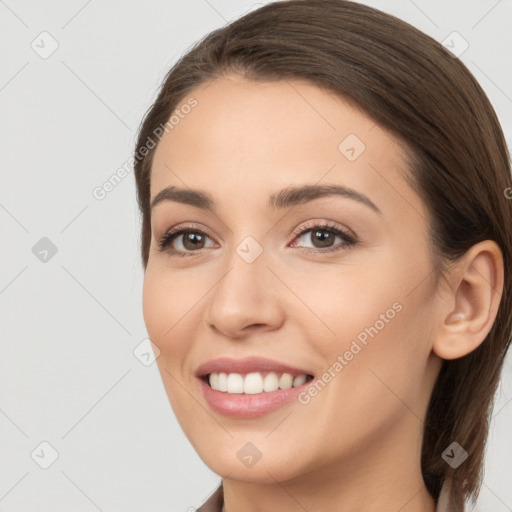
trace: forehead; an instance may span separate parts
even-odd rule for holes
[[[185,188],[201,189],[218,199],[218,203],[238,201],[242,207],[249,200],[257,200],[266,207],[268,195],[286,186],[307,183],[335,183],[356,189],[367,195],[384,210],[399,217],[405,208],[422,209],[421,201],[408,186],[401,175],[406,172],[404,152],[395,137],[377,124],[362,111],[345,99],[305,82],[297,81],[254,82],[235,76],[227,76],[199,86],[182,100],[175,111],[174,122],[155,150],[151,178],[151,200],[161,190],[170,185]],[[192,97],[197,104],[191,109],[179,110]]]

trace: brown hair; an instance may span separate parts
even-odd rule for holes
[[[504,262],[504,289],[495,322],[484,342],[465,357],[444,361],[430,400],[424,427],[421,466],[426,487],[437,501],[445,478],[452,477],[451,504],[459,509],[468,497],[476,502],[482,482],[484,455],[494,397],[504,360],[512,335],[512,200],[507,200],[505,191],[512,185],[509,157],[503,133],[494,110],[486,95],[468,69],[438,42],[402,20],[373,8],[346,0],[290,0],[268,4],[209,34],[182,56],[165,77],[157,99],[147,112],[140,128],[135,153],[135,174],[139,207],[142,214],[141,252],[144,269],[147,265],[151,238],[150,215],[150,182],[153,148],[142,158],[141,152],[157,129],[166,123],[174,111],[193,89],[214,79],[233,72],[255,81],[294,79],[304,80],[351,101],[382,126],[390,130],[407,149],[409,173],[404,177],[423,199],[430,215],[431,241],[436,278],[443,277],[450,266],[474,244],[487,239],[494,240],[502,251]],[[440,455],[455,440],[470,454],[455,470]]]

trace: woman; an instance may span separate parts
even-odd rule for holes
[[[466,67],[436,41],[401,20],[369,7],[343,0],[292,0],[265,5],[205,37],[172,67],[141,126],[135,152],[138,201],[142,215],[143,311],[149,337],[161,352],[157,362],[170,401],[180,425],[203,461],[223,479],[220,487],[199,510],[228,512],[260,510],[457,511],[478,497],[492,402],[512,332],[512,181],[505,139],[491,103]]]

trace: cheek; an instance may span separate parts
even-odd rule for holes
[[[336,403],[342,401],[343,407],[337,410],[338,419],[350,418],[347,423],[353,426],[352,434],[357,437],[358,419],[364,411],[373,411],[368,427],[377,429],[379,424],[387,425],[391,419],[410,414],[413,410],[419,417],[422,408],[421,399],[425,382],[425,370],[430,350],[431,333],[426,324],[431,317],[431,309],[429,305],[432,301],[428,289],[417,288],[414,293],[409,293],[412,287],[406,288],[407,292],[400,292],[400,283],[398,274],[396,281],[390,280],[387,288],[373,288],[364,308],[357,308],[354,301],[358,298],[363,299],[363,294],[354,293],[353,301],[347,300],[343,305],[345,309],[340,310],[334,329],[338,334],[337,343],[330,343],[326,350],[329,354],[329,365],[334,364],[340,355],[343,362],[333,369],[336,375],[329,399]]]
[[[314,278],[295,281],[297,295],[303,298],[312,313],[305,315],[304,332],[312,333],[309,338],[326,363],[335,361],[337,356],[349,350],[355,353],[353,359],[363,359],[374,356],[379,358],[392,356],[398,360],[410,358],[411,336],[425,334],[424,328],[419,334],[414,331],[425,322],[431,313],[428,306],[432,301],[428,280],[422,281],[428,274],[430,269],[424,254],[416,254],[408,242],[380,246],[371,251],[348,254],[337,273],[329,266],[317,269]],[[360,351],[355,344],[361,347]]]
[[[155,343],[162,338],[164,331],[164,325],[166,303],[169,298],[165,296],[164,290],[160,285],[155,273],[149,270],[149,265],[144,277],[142,302],[143,316],[147,331],[151,340]]]
[[[319,376],[322,381],[328,382],[321,394],[329,401],[337,403],[343,395],[344,408],[351,408],[352,417],[357,417],[362,408],[380,412],[384,415],[395,398],[392,389],[406,401],[413,401],[420,385],[429,350],[430,333],[425,324],[431,316],[429,305],[432,301],[428,287],[415,287],[414,272],[388,258],[381,259],[357,272],[354,267],[334,280],[320,279],[316,282],[327,283],[320,288],[317,284],[314,294],[306,285],[300,292],[316,318],[304,316],[302,330],[307,333],[315,352],[323,362],[323,374]],[[322,401],[314,399],[319,408]],[[381,410],[382,403],[387,405]]]
[[[200,290],[196,290],[189,279],[181,279],[175,275],[148,267],[143,282],[142,306],[144,321],[150,338],[160,349],[165,358],[166,353],[181,351],[179,344],[187,341],[187,334],[183,332],[189,319],[194,312],[194,308],[201,296]]]
[[[295,286],[296,295],[307,304],[309,311],[305,315],[295,315],[303,324],[303,329],[318,354],[328,363],[335,360],[338,355],[350,350],[352,341],[357,341],[362,348],[369,346],[371,340],[385,338],[392,325],[400,323],[403,315],[403,302],[405,294],[401,292],[400,277],[392,275],[397,270],[382,260],[378,263],[365,266],[345,268],[334,277],[332,269],[326,268],[316,272],[314,279],[304,279]],[[355,346],[354,353],[358,350]]]
[[[189,303],[193,300],[194,296],[200,296],[199,292],[195,293],[191,281],[179,273],[167,268],[159,263],[153,263],[148,265],[144,278],[143,287],[143,313],[145,321],[161,336],[181,318],[185,315],[187,309],[190,309]],[[163,328],[165,325],[165,330],[161,333],[159,327]]]
[[[194,291],[194,287],[174,275],[148,265],[144,278],[143,287],[143,315],[147,331],[150,339],[160,349],[160,354],[156,361],[168,398],[180,424],[185,431],[189,428],[186,422],[187,416],[186,411],[190,409],[190,393],[183,390],[191,385],[186,378],[188,370],[185,366],[187,355],[192,348],[190,322],[195,322],[193,305],[201,295],[200,290]]]

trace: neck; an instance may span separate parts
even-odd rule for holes
[[[394,510],[402,512],[435,512],[436,502],[426,489],[421,472],[421,427],[417,417],[410,415],[399,430],[394,426],[391,432],[383,432],[365,443],[357,444],[368,447],[346,455],[344,459],[324,464],[297,477],[279,480],[272,478],[272,482],[244,482],[227,479],[223,479],[224,497],[224,504],[223,512],[270,512],[276,510],[283,512],[303,512],[308,509],[317,512],[331,512],[335,510],[342,512],[382,512],[382,510]],[[269,467],[267,473],[271,476],[273,470]],[[417,428],[411,428],[415,422]],[[386,443],[382,437],[387,437]]]

